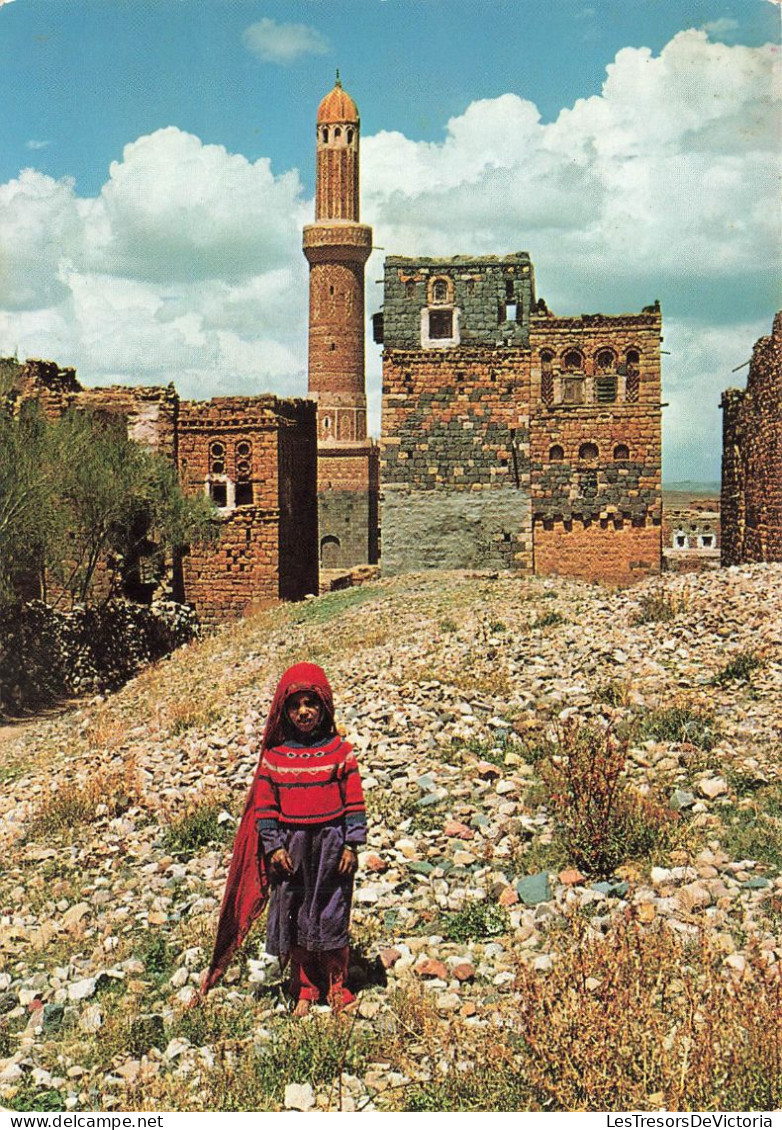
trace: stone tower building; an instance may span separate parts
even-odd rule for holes
[[[321,566],[326,569],[377,561],[377,533],[378,466],[376,446],[368,439],[365,385],[364,268],[372,247],[372,228],[359,222],[359,163],[360,119],[355,103],[343,89],[338,74],[335,86],[319,103],[316,131],[316,195],[315,222],[304,227],[303,250],[310,266],[308,391],[317,404],[319,537]]]
[[[743,562],[782,561],[782,310],[775,317],[771,334],[755,342],[745,390],[728,389],[722,395],[723,435],[721,506],[722,512],[722,565],[731,565]]]
[[[500,568],[621,583],[661,571],[661,317],[657,303],[637,314],[555,317],[536,296],[533,266],[526,251],[502,257],[386,258],[383,313],[375,317],[375,339],[383,343],[383,409],[381,439],[383,570],[389,573],[428,568]]]

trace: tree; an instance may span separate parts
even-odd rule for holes
[[[215,539],[214,507],[205,496],[191,497],[183,493],[174,467],[161,455],[149,451],[127,438],[124,418],[71,411],[55,422],[46,420],[36,404],[25,404],[17,415],[0,408],[0,583],[8,594],[22,595],[31,573],[39,576],[39,594],[45,597],[47,574],[75,603],[89,603],[99,562],[115,558],[119,575],[151,545],[160,553]]]

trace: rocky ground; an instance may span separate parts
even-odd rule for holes
[[[0,1104],[18,1109],[432,1109],[433,1081],[467,1066],[437,1055],[471,1033],[507,1027],[520,998],[520,969],[544,980],[557,965],[574,921],[587,921],[594,936],[630,918],[652,932],[664,924],[681,938],[709,935],[725,976],[740,980],[759,952],[767,968],[779,971],[782,943],[776,935],[782,904],[779,768],[782,689],[780,567],[757,566],[649,581],[621,592],[561,579],[435,573],[387,580],[280,608],[181,649],[110,697],[0,733],[0,850]],[[278,967],[264,956],[260,928],[204,1010],[186,1011],[208,957],[235,824],[255,766],[254,748],[280,671],[300,658],[320,662],[332,679],[341,727],[359,752],[371,824],[355,896],[353,976],[361,988],[359,1013],[349,1021],[318,1015],[298,1025],[287,1016]],[[678,818],[674,835],[599,874],[574,858],[543,766],[571,725],[629,735],[626,787]],[[265,1085],[265,1107],[241,1072],[249,1055]],[[318,1059],[321,1035],[337,1057]]]

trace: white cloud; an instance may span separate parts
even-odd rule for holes
[[[35,151],[47,148],[52,143],[47,140],[40,140],[30,139],[25,142],[25,148]]]
[[[264,18],[245,29],[243,39],[245,46],[264,61],[282,64],[288,64],[305,55],[324,55],[330,50],[329,42],[318,30],[308,25],[291,23],[279,24],[271,18]]]
[[[706,32],[712,39],[724,39],[729,40],[734,39],[739,30],[740,26],[737,20],[727,17],[722,17],[715,20],[706,22],[702,26],[702,30]]]
[[[362,212],[386,254],[501,254],[526,248],[534,259],[538,288],[556,313],[637,311],[657,297],[662,301],[667,350],[664,369],[666,474],[674,478],[713,478],[719,463],[719,392],[737,379],[728,371],[747,358],[755,338],[768,331],[778,268],[779,237],[775,192],[778,140],[772,102],[773,50],[712,43],[704,30],[679,33],[657,56],[645,48],[624,48],[608,68],[602,93],[563,110],[555,122],[543,124],[535,105],[513,93],[474,103],[448,123],[443,143],[416,142],[394,131],[362,139]],[[73,185],[28,169],[0,189],[0,350],[76,364],[85,383],[175,383],[184,396],[272,391],[301,395],[306,387],[307,267],[301,252],[301,227],[313,215],[295,171],[275,177],[266,158],[253,163],[172,127],[129,143],[96,198],[78,198]],[[379,350],[367,347],[369,399],[376,431],[379,417]],[[367,313],[380,307],[381,252],[374,254],[367,268]]]

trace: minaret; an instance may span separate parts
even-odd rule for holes
[[[372,229],[359,222],[359,115],[355,103],[342,87],[337,71],[336,85],[323,99],[318,107],[316,130],[316,189],[315,222],[303,228],[303,251],[310,265],[308,390],[318,406],[319,492],[321,563],[325,567],[341,567],[377,560],[376,506],[377,498],[372,469],[376,464],[376,448],[367,438],[365,380],[364,267],[372,248]]]

